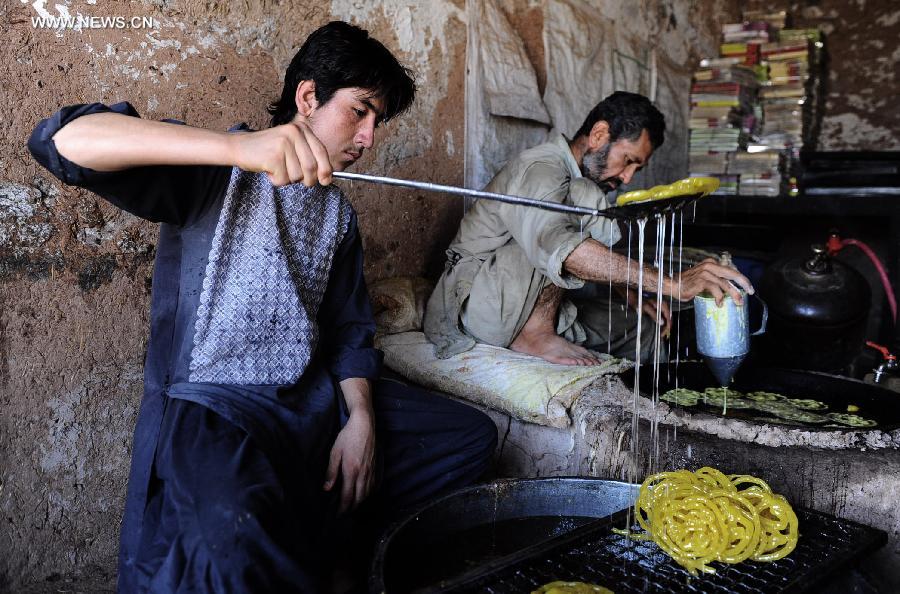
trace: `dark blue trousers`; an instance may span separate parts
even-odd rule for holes
[[[353,534],[355,539],[372,540],[371,526],[384,526],[389,520],[435,496],[477,481],[487,471],[498,436],[493,422],[477,409],[394,379],[381,379],[376,383],[374,399],[381,482],[359,513],[369,516],[361,523],[370,529],[341,530],[347,523],[334,521],[340,484],[329,493],[321,491],[323,462],[285,457],[283,452],[266,451],[252,436],[206,407],[184,400],[167,400],[144,519],[144,531],[137,566],[150,592],[327,592],[333,554],[366,548],[366,543],[335,542],[337,534]]]

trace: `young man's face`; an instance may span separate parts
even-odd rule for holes
[[[582,166],[582,171],[584,175],[593,181],[605,192],[615,191],[620,186],[629,183],[637,171],[641,169],[647,162],[652,154],[653,150],[647,131],[643,130],[640,136],[634,141],[622,138],[597,148],[590,148],[583,157]]]
[[[362,156],[363,152],[373,146],[375,141],[375,130],[379,125],[383,116],[384,107],[383,98],[376,96],[372,96],[369,90],[358,88],[341,88],[327,102],[316,107],[308,118],[313,131],[328,151],[332,166],[335,171],[342,171],[349,167]]]

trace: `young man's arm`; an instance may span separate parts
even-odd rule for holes
[[[331,451],[324,489],[331,491],[340,475],[341,487],[340,512],[355,508],[359,504],[367,497],[371,490],[375,476],[374,462],[375,454],[375,419],[372,401],[371,381],[365,378],[348,378],[339,382],[349,413],[348,421],[337,436]]]
[[[382,354],[374,346],[375,323],[369,298],[363,275],[363,251],[355,216],[351,220],[344,239],[333,259],[328,285],[318,317],[321,337],[319,347],[330,372],[339,382],[349,414],[349,419],[338,435],[331,451],[328,468],[323,488],[330,491],[340,481],[342,510],[351,509],[363,501],[370,492],[374,482],[375,424],[372,401],[372,384],[381,372]]]
[[[753,293],[753,288],[748,279],[735,269],[717,264],[713,259],[704,261],[672,278],[664,275],[662,283],[662,293],[686,302],[704,291],[708,292],[720,303],[726,292],[738,303],[742,302],[740,294],[731,281],[736,282],[749,293]],[[637,283],[639,272],[638,262],[611,250],[593,239],[587,239],[577,246],[563,263],[568,272],[585,280],[596,282],[612,282],[616,284]],[[655,292],[658,286],[659,277],[655,269],[645,265],[643,272],[643,289]]]
[[[99,171],[70,160],[58,150],[54,138],[63,128],[77,123],[79,119],[97,115],[117,115],[119,120],[140,122],[140,116],[130,104],[123,102],[111,105],[98,103],[67,106],[39,122],[29,137],[28,148],[35,160],[65,184],[84,188],[124,210],[147,220],[179,226],[188,224],[201,216],[209,206],[221,198],[231,176],[232,168],[227,166],[199,165],[190,166],[172,165],[138,166],[118,171]],[[163,124],[168,129],[185,127],[179,122]],[[68,155],[76,159],[80,158],[70,150]]]
[[[237,134],[222,133],[193,127],[141,119],[116,113],[93,113],[73,120],[57,131],[53,137],[56,148],[62,156],[79,166],[101,172],[119,171],[136,167],[160,165],[208,165],[235,166],[248,171],[266,172],[274,185],[301,182],[308,186],[331,183],[332,168],[326,149],[300,117],[295,122],[256,132]]]

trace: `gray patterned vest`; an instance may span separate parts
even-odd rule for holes
[[[264,174],[247,172],[234,167],[213,239],[198,307],[188,381],[233,384],[291,384],[299,379],[307,367],[318,342],[317,314],[325,292],[334,254],[347,231],[352,210],[340,190],[333,186],[306,187],[299,183],[276,189]]]

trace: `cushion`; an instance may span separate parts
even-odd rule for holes
[[[386,365],[417,384],[496,409],[522,420],[554,427],[568,427],[571,422],[568,412],[584,389],[605,375],[623,372],[631,367],[631,362],[601,354],[602,364],[594,366],[573,366],[553,364],[536,357],[522,354],[503,348],[480,344],[468,352],[446,359],[436,359],[433,346],[421,332],[411,331],[377,336],[376,345],[384,351]]]
[[[378,332],[384,334],[421,330],[425,304],[434,286],[425,279],[418,277],[394,277],[377,281],[371,285],[369,291]]]

